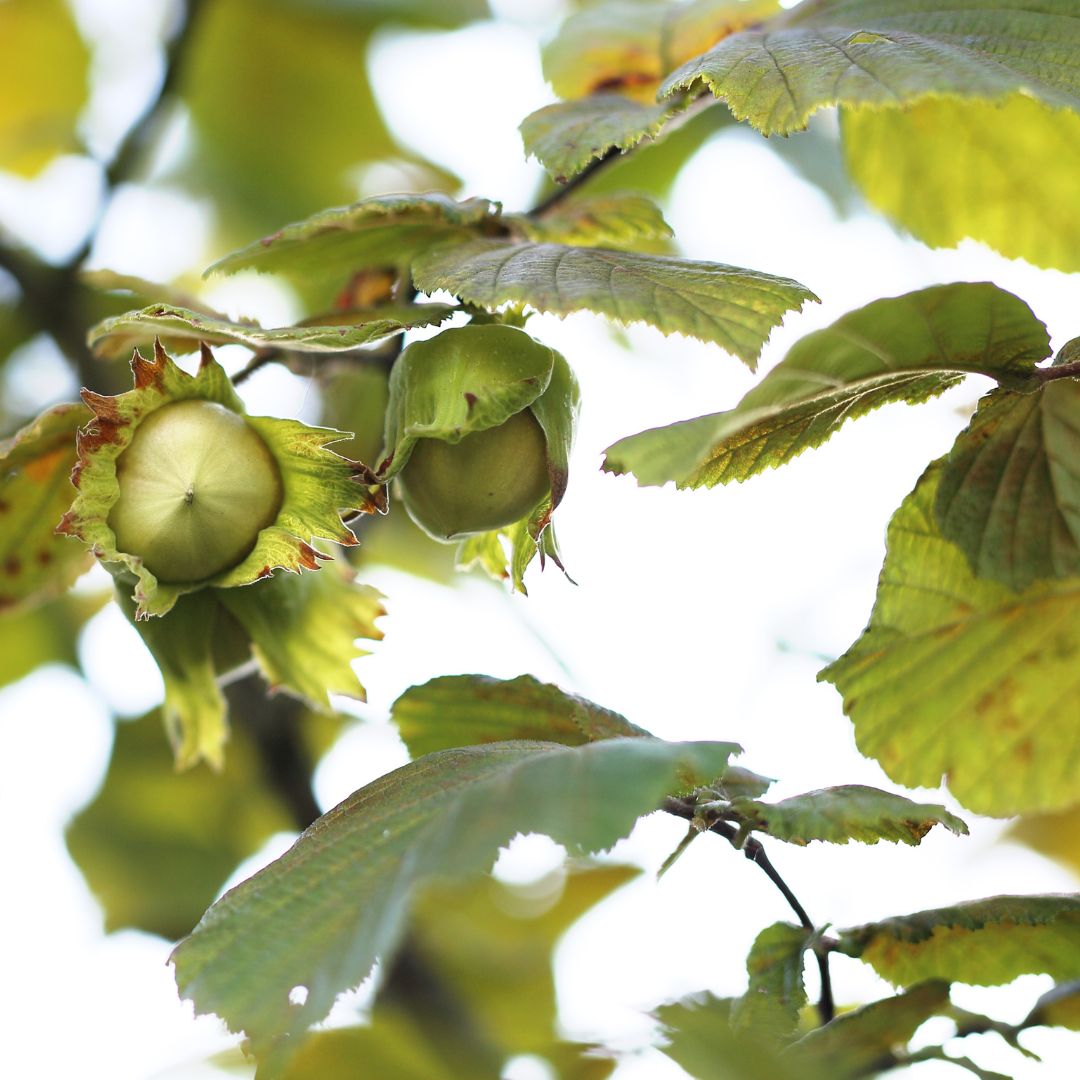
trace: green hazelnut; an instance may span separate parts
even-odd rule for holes
[[[528,515],[550,489],[545,432],[528,407],[500,425],[465,436],[455,444],[436,439],[419,439],[398,478],[404,503],[411,517],[427,533],[438,540],[447,540],[508,526]]]
[[[238,564],[253,548],[260,531],[275,520],[282,503],[283,491],[279,467],[261,437],[236,412],[201,398],[163,405],[144,419],[116,463],[119,496],[107,519],[115,535],[117,550],[141,557],[146,568],[162,583],[187,583],[206,580]]]

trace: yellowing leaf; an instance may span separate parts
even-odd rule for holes
[[[771,804],[744,798],[735,799],[731,807],[748,826],[790,843],[804,845],[814,840],[843,844],[851,840],[872,844],[882,839],[916,846],[935,824],[941,824],[957,835],[967,834],[967,825],[940,805],[918,804],[896,794],[860,785],[846,785],[818,790]]]
[[[1080,801],[1080,731],[1076,705],[1080,691],[1080,578],[1038,583],[1018,594],[998,582],[975,578],[961,549],[941,537],[933,514],[941,466],[933,465],[894,515],[888,531],[887,554],[869,627],[847,653],[818,675],[839,688],[861,752],[878,760],[892,779],[908,786],[936,787],[944,777],[956,799],[978,813],[999,815],[1058,809]]]
[[[323,565],[317,574],[280,575],[244,588],[215,590],[215,595],[242,626],[250,638],[256,660],[272,689],[288,689],[325,713],[331,710],[330,694],[342,694],[364,701],[365,693],[351,666],[351,661],[368,653],[355,647],[356,639],[380,640],[383,634],[374,621],[385,614],[379,591],[355,581],[355,573],[344,559],[335,559]]]
[[[720,743],[672,744],[650,739],[610,739],[574,748],[536,742],[505,742],[432,754],[372,782],[317,821],[284,856],[232,891],[210,909],[192,935],[177,947],[172,958],[181,995],[194,1001],[197,1012],[217,1012],[233,1030],[246,1030],[257,1054],[266,1054],[278,1034],[301,1032],[327,1014],[337,994],[362,982],[378,955],[387,963],[400,938],[413,889],[436,878],[465,878],[488,870],[499,847],[519,832],[542,832],[580,852],[607,849],[675,788],[705,782],[722,771],[736,746]],[[289,993],[297,985],[309,990],[304,1005],[290,1004]]]
[[[667,334],[676,332],[719,344],[753,368],[764,342],[786,313],[817,297],[798,282],[722,264],[662,256],[548,244],[515,243],[497,240],[480,240],[467,244],[442,246],[421,256],[413,266],[414,283],[426,293],[443,288],[467,302],[494,309],[504,304],[528,305],[539,311],[565,315],[581,310],[597,312],[624,323],[647,322]]]
[[[4,61],[0,68],[0,168],[32,178],[57,155],[79,149],[76,124],[87,96],[88,51],[78,32],[68,5],[62,0],[6,0],[0,4],[0,39],[3,43]]]
[[[1051,105],[1080,110],[1080,19],[1073,0],[823,0],[799,5],[756,29],[733,34],[673,74],[660,89],[662,96],[702,83],[726,102],[738,120],[747,120],[763,134],[786,134],[804,128],[811,113],[828,105],[895,107],[933,96],[1000,99],[1019,91]]]
[[[80,404],[65,404],[51,408],[9,439],[0,442],[0,611],[49,599],[65,591],[89,566],[93,559],[85,548],[53,531],[76,495],[69,478],[76,459],[76,430],[90,419],[90,411]]]
[[[983,101],[949,98],[928,98],[897,109],[843,109],[841,118],[846,168],[871,203],[925,243],[935,247],[952,247],[968,236],[981,241],[1005,255],[1065,271],[1080,271],[1080,201],[1075,196],[1075,178],[1080,170],[1080,115],[1068,109],[1056,108],[1024,94],[1014,94],[1002,100]]]
[[[1080,895],[998,896],[872,923],[839,932],[840,950],[869,964],[886,980],[897,986],[911,986],[924,980],[935,979],[985,986],[1005,984],[1023,974],[1048,974],[1058,979],[1070,979],[1080,968]]]
[[[599,739],[623,736],[640,736],[649,734],[616,713],[527,675],[506,681],[478,675],[443,676],[405,691],[392,706],[391,714],[413,758],[452,747],[518,739],[539,739],[574,746]]]
[[[644,0],[605,0],[567,18],[554,39],[543,50],[544,74],[560,97],[577,99],[597,90],[614,88],[650,101],[661,77],[724,37],[778,11],[777,0],[697,0],[676,4]]]
[[[1063,379],[1052,381],[1030,395],[997,390],[984,398],[968,429],[959,436],[942,466],[935,511],[943,536],[960,546],[977,576],[997,580],[1019,590],[1039,579],[1080,577],[1080,382]]]
[[[845,423],[890,402],[920,403],[943,392],[968,372],[986,374],[1005,382],[1025,377],[1051,351],[1046,329],[1023,301],[989,283],[959,283],[928,288],[898,297],[877,300],[798,340],[785,357],[733,410],[708,415],[626,437],[608,448],[604,469],[616,473],[633,473],[641,485],[660,485],[673,479],[680,488],[709,487],[748,477],[788,462],[807,449],[820,446]]]
[[[733,1032],[743,1032],[766,1041],[781,1041],[787,1039],[797,1028],[800,1010],[808,1003],[803,979],[804,953],[811,943],[812,931],[787,923],[775,923],[758,934],[747,958],[748,988],[745,994],[732,1003],[730,1021]]]
[[[674,235],[659,207],[647,197],[629,193],[615,193],[608,195],[587,195],[566,200],[544,214],[533,217],[526,215],[507,215],[503,218],[520,230],[528,240],[540,242],[553,242],[574,245],[591,245],[639,250],[649,243],[666,241]]]
[[[1025,844],[1040,854],[1057,861],[1080,877],[1080,804],[1053,813],[1025,815],[1015,822],[1004,835],[1005,839]]]

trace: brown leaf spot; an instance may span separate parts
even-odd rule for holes
[[[17,556],[13,555],[9,555],[6,559],[3,565],[4,573],[8,576],[14,577],[21,571],[21,562]]]
[[[60,448],[36,458],[26,463],[24,470],[26,477],[36,484],[43,484],[48,482],[65,463],[69,453],[68,447],[62,446]]]
[[[200,362],[199,371],[214,363],[214,357],[209,347],[205,341],[200,341]]]
[[[272,575],[272,568],[268,565],[264,565],[259,572],[257,576],[258,581],[264,579]]]
[[[471,392],[467,391],[464,394],[467,406],[469,412],[471,412],[477,400],[477,395]]]
[[[282,237],[283,233],[282,230],[280,230],[260,240],[260,244],[266,248]]]
[[[0,498],[0,513],[4,513],[10,509],[10,504],[4,500]]]
[[[77,536],[79,534],[75,525],[76,518],[74,510],[68,510],[62,517],[54,529],[55,533],[63,535]]]
[[[36,560],[39,566],[46,567],[54,560],[51,552],[45,549],[37,551]]]
[[[148,360],[136,349],[130,362],[134,377],[135,389],[153,388],[159,391],[163,390],[164,373],[168,359],[160,343],[160,339],[155,339],[155,355],[153,360]]]
[[[301,541],[298,548],[300,565],[310,570],[318,570],[320,553],[316,552],[311,546],[306,543]]]

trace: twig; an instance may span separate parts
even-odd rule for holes
[[[741,849],[745,857],[759,866],[785,899],[803,927],[810,932],[815,932],[816,928],[803,906],[771,862],[762,845],[756,838],[750,837],[741,842]],[[828,959],[828,950],[815,948],[814,952],[818,967],[821,985],[819,1002],[817,1006],[820,1020],[823,1025],[829,1023],[833,1018],[835,1010]],[[662,810],[687,820],[694,820],[695,806],[690,802],[675,798],[669,798],[663,803]],[[741,834],[736,827],[724,821],[717,821],[710,826],[710,831],[722,836],[738,848]]]
[[[1050,367],[1039,367],[1032,369],[1032,375],[1041,382],[1045,383],[1066,378],[1080,378],[1080,360],[1076,360]]]
[[[566,199],[591,179],[602,169],[615,159],[623,155],[617,147],[611,147],[567,182],[559,186],[555,190],[526,213],[528,217],[537,218],[541,217]]]

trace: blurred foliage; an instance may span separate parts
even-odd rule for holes
[[[190,931],[232,871],[274,833],[296,829],[294,817],[267,774],[250,720],[235,714],[226,761],[220,773],[204,767],[177,772],[167,741],[163,740],[160,712],[156,710],[134,721],[118,721],[112,755],[104,783],[94,800],[73,819],[67,830],[68,849],[102,906],[107,931],[131,927],[175,939]],[[292,725],[314,761],[328,749],[340,730],[341,720],[310,712],[277,709],[277,722]]]

